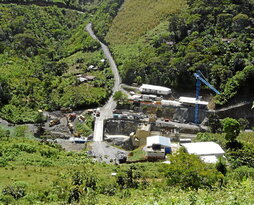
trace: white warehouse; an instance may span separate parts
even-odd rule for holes
[[[166,87],[153,85],[145,84],[141,84],[143,85],[139,88],[140,92],[144,93],[148,93],[160,95],[170,95],[168,94],[172,93],[171,89]]]
[[[217,162],[219,157],[223,157],[225,153],[223,149],[221,148],[219,144],[212,142],[198,142],[194,143],[183,143],[182,145],[189,154],[194,154],[200,157],[202,161],[206,162],[207,163],[215,163]]]

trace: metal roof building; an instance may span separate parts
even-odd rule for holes
[[[171,143],[170,138],[165,137],[161,136],[149,136],[151,137],[147,137],[147,147],[153,147],[151,146],[155,144],[157,145],[161,145],[165,147],[170,147],[171,145]]]
[[[143,85],[139,88],[140,92],[145,93],[149,93],[161,95],[167,95],[171,93],[172,93],[171,89],[166,87],[153,85],[147,84],[141,84]]]
[[[170,138],[159,136],[149,136],[151,137],[147,137],[147,145],[145,149],[147,158],[150,159],[163,159],[165,158],[165,154],[171,153],[171,145]]]
[[[194,154],[198,156],[205,162],[211,163],[215,163],[218,161],[217,157],[222,157],[225,153],[223,149],[217,143],[213,142],[199,142],[195,143],[183,143],[182,146],[185,147],[186,151],[190,154]]]
[[[195,99],[197,98],[188,97],[180,97],[179,100],[180,103],[189,104],[193,104],[206,105],[207,107],[208,103],[209,102],[198,100]]]

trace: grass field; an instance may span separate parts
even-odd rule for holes
[[[134,42],[148,31],[154,28],[163,21],[169,17],[169,15],[178,11],[186,6],[185,0],[130,0],[126,0],[124,4],[118,14],[114,20],[112,25],[105,39],[112,44],[121,44],[130,43]]]

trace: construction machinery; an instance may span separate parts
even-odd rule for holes
[[[208,82],[207,81],[199,69],[194,75],[197,81],[196,82],[196,100],[195,109],[194,120],[195,124],[199,124],[199,106],[198,102],[200,99],[200,92],[201,82],[205,84],[207,86],[217,94],[219,94],[221,93],[217,90]]]

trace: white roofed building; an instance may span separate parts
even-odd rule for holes
[[[193,105],[196,104],[203,105],[207,106],[208,104],[208,102],[199,100],[196,100],[196,98],[188,97],[180,97],[179,100],[179,102],[185,104],[189,104]]]
[[[160,95],[168,95],[172,93],[171,89],[166,87],[153,85],[145,84],[141,84],[143,85],[139,88],[140,92],[144,93],[148,93]]]
[[[170,147],[171,145],[171,143],[170,138],[165,137],[161,136],[149,136],[151,137],[147,137],[147,147],[152,147],[152,145],[157,144],[159,144],[164,147]]]
[[[181,105],[181,103],[177,101],[167,100],[161,100],[161,105],[164,106],[165,106],[180,107]]]
[[[147,137],[146,152],[147,158],[150,159],[161,159],[165,158],[165,154],[172,152],[171,151],[171,143],[170,138],[165,137],[161,136],[149,136],[151,137]]]
[[[223,157],[225,153],[223,149],[217,143],[213,142],[199,142],[195,143],[185,143],[181,144],[186,150],[189,154],[194,154],[200,157],[201,159],[202,160],[207,163],[215,163],[218,161],[218,157]]]

